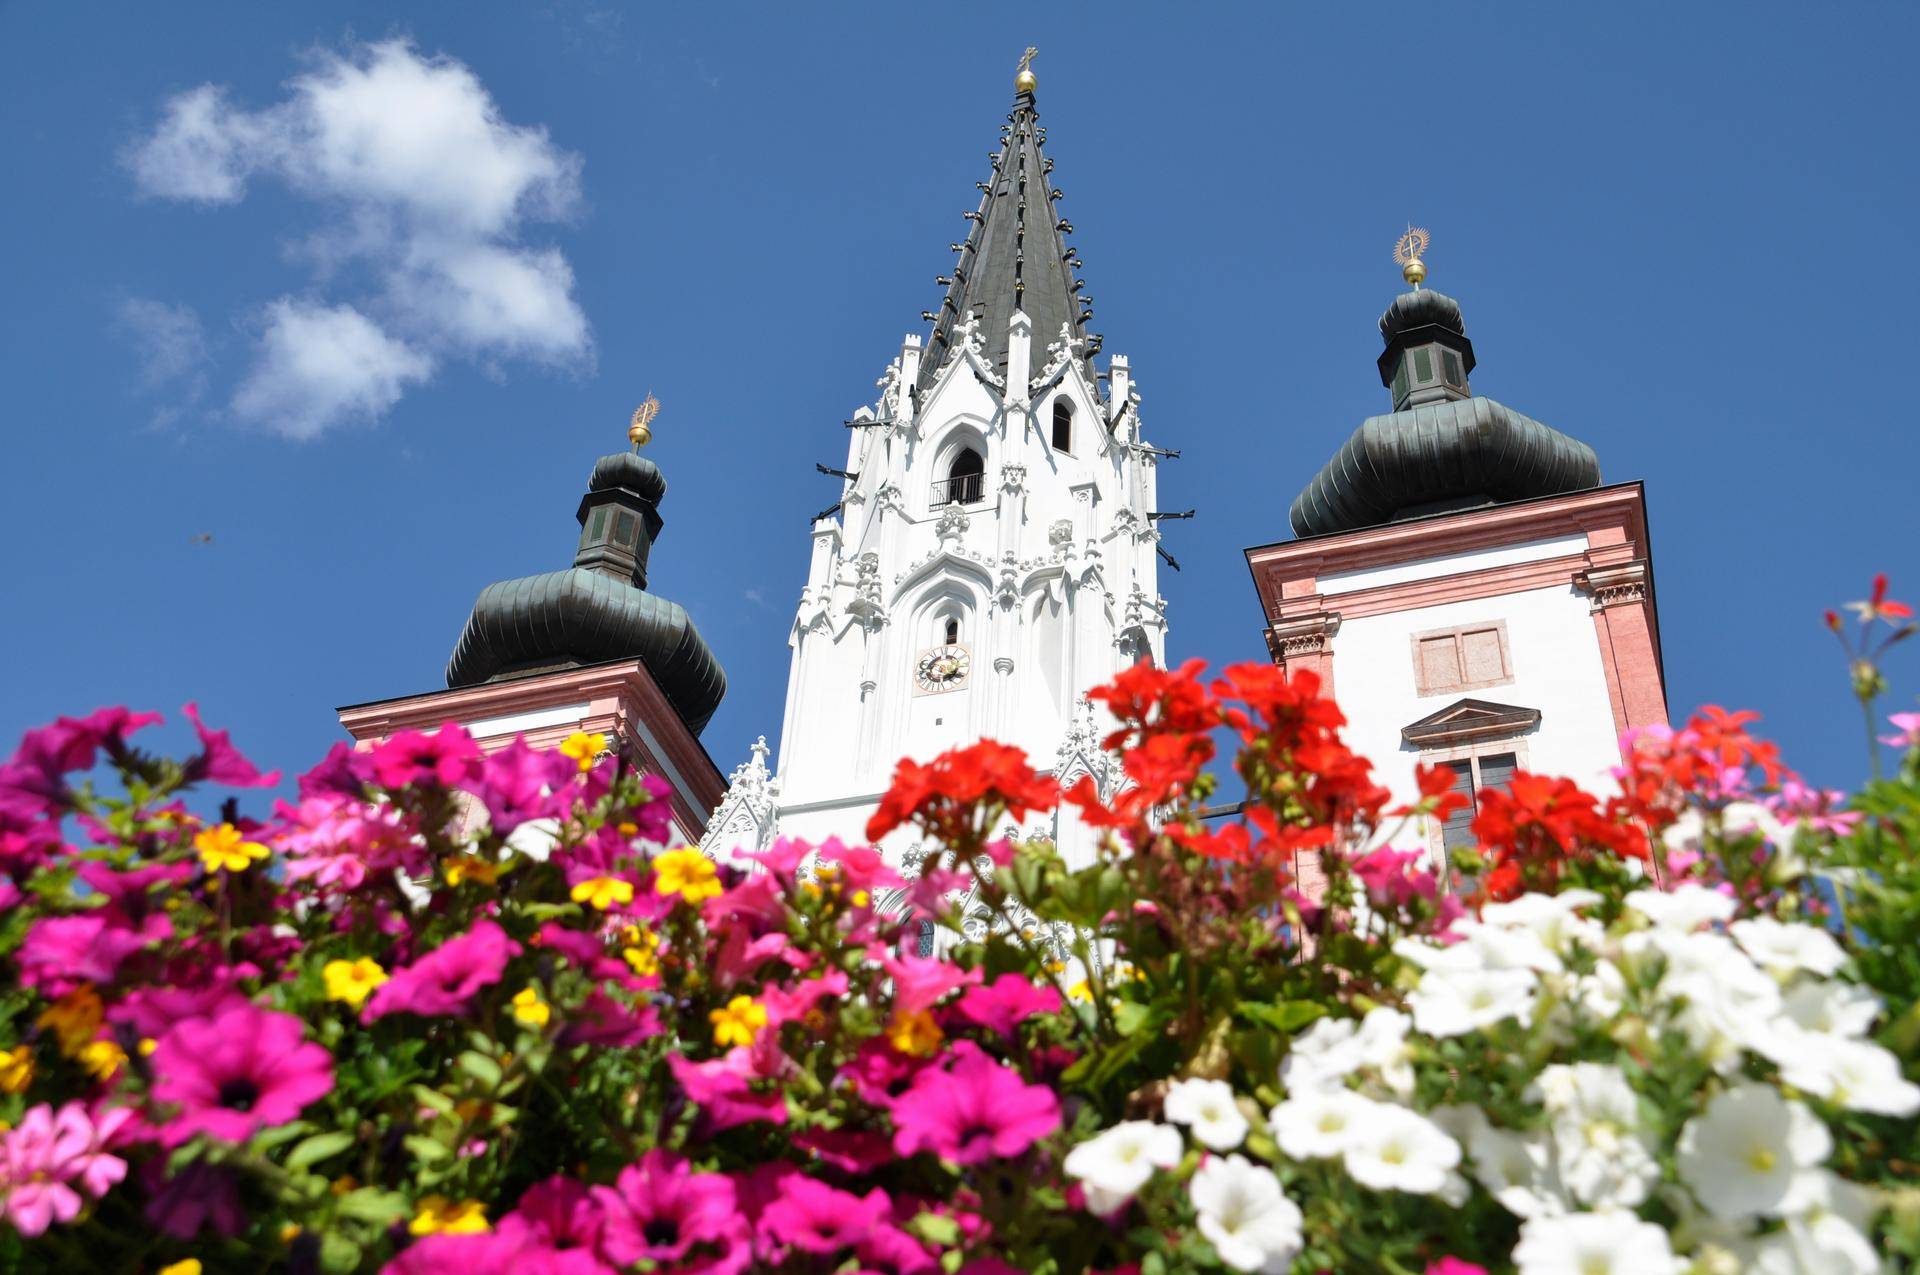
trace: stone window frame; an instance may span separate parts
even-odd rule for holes
[[[1512,684],[1516,679],[1506,619],[1466,623],[1409,634],[1409,649],[1417,695],[1422,698],[1468,692]],[[1495,631],[1499,648],[1503,672],[1499,677],[1439,685],[1429,682],[1421,655],[1423,642],[1446,637],[1454,637],[1458,654],[1460,641],[1468,633],[1488,631]],[[1459,666],[1464,677],[1465,665],[1463,657]]]
[[[1421,749],[1414,758],[1420,765],[1435,766],[1464,760],[1470,763],[1472,788],[1476,801],[1481,788],[1480,761],[1481,757],[1513,754],[1515,771],[1530,771],[1528,740],[1524,733],[1509,733],[1491,737]],[[1422,815],[1423,837],[1429,861],[1444,889],[1451,889],[1451,880],[1441,821]]]

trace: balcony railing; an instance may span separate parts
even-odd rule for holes
[[[936,508],[951,504],[972,504],[982,500],[984,491],[984,474],[962,474],[931,483],[931,506]]]

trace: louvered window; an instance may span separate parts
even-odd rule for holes
[[[1474,844],[1471,826],[1479,807],[1479,795],[1489,790],[1506,790],[1517,767],[1517,754],[1500,753],[1449,761],[1441,763],[1454,772],[1453,792],[1468,798],[1467,805],[1451,814],[1442,827],[1442,845],[1448,853]]]

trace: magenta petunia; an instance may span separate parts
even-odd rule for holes
[[[955,1006],[955,1010],[964,1021],[1012,1039],[1020,1024],[1033,1015],[1058,1012],[1061,1007],[1060,995],[1053,988],[1038,986],[1020,974],[1006,972],[989,985],[970,988]]]
[[[374,747],[370,755],[374,777],[385,788],[400,788],[422,783],[449,788],[472,777],[478,771],[480,750],[464,728],[456,723],[448,723],[431,734],[408,730],[400,731]]]
[[[192,1239],[210,1224],[218,1236],[236,1235],[246,1223],[233,1170],[201,1161],[188,1165],[169,1177],[166,1171],[168,1157],[158,1155],[145,1164],[141,1176],[149,1194],[143,1215],[164,1233],[180,1240]]]
[[[105,899],[104,913],[127,924],[137,926],[147,917],[163,907],[168,890],[190,878],[194,871],[191,863],[159,864],[122,871],[100,862],[86,862],[78,866],[77,875],[87,886]]]
[[[521,951],[521,945],[508,938],[500,926],[490,920],[480,920],[465,934],[447,942],[423,958],[397,970],[373,993],[361,1015],[367,1024],[393,1013],[403,1012],[426,1016],[460,1013],[477,991],[500,981],[509,959]]]
[[[202,749],[201,753],[187,761],[183,767],[185,778],[190,782],[206,781],[230,787],[271,787],[280,781],[280,771],[262,772],[232,744],[228,732],[211,730],[203,724],[196,704],[190,702],[183,706],[183,712],[194,728]]]
[[[557,753],[532,749],[520,738],[515,738],[506,748],[484,757],[480,763],[477,793],[487,810],[493,832],[503,837],[527,821],[564,814],[564,802],[556,793],[577,769],[573,760]]]
[[[895,1012],[903,1015],[916,1013],[929,1008],[954,990],[981,983],[982,975],[978,969],[964,970],[938,957],[909,956],[883,958],[882,966],[894,982],[893,999]]]
[[[1423,1275],[1489,1275],[1485,1267],[1452,1256],[1445,1256],[1429,1264]]]
[[[374,776],[371,754],[356,749],[352,744],[341,742],[333,745],[321,761],[298,778],[298,794],[301,799],[330,795],[352,797],[361,797]]]
[[[0,766],[0,813],[30,818],[67,804],[68,796],[64,775],[92,769],[101,750],[116,758],[125,755],[127,734],[163,720],[158,713],[135,713],[123,707],[103,708],[84,718],[63,717],[49,725],[27,731],[13,757]]]
[[[702,1108],[715,1131],[746,1123],[762,1121],[784,1124],[788,1117],[785,1096],[779,1092],[755,1092],[748,1079],[726,1058],[695,1064],[678,1054],[669,1054],[666,1062],[690,1101]]]
[[[557,1039],[561,1046],[584,1044],[615,1048],[631,1048],[662,1033],[663,1028],[658,1010],[652,1004],[626,1005],[597,988],[589,992],[582,1003],[568,1014],[566,1023]]]
[[[419,875],[426,867],[423,851],[416,845],[413,826],[406,814],[394,808],[334,793],[303,798],[296,806],[279,801],[275,812],[281,823],[276,832],[276,843],[285,855],[286,873],[290,880],[311,880],[316,886],[353,890],[362,885],[370,875],[389,874],[397,869]]]
[[[621,1171],[613,1187],[595,1187],[592,1193],[602,1208],[601,1252],[623,1267],[639,1262],[679,1263],[699,1245],[732,1247],[741,1237],[742,1224],[733,1181],[722,1174],[692,1172],[684,1159],[658,1148]]]
[[[333,1090],[332,1057],[326,1048],[304,1039],[304,1024],[293,1015],[244,1004],[226,1009],[215,1017],[184,1020],[160,1037],[151,1058],[154,1101],[179,1109],[160,1129],[163,1144],[176,1147],[203,1132],[219,1139],[240,1143],[262,1128],[280,1125],[295,1119],[307,1105]]]
[[[474,1234],[435,1234],[420,1239],[381,1269],[381,1275],[615,1275],[615,1269],[589,1248],[554,1246],[522,1218],[510,1214],[491,1232]]]
[[[111,984],[124,961],[135,952],[172,934],[172,925],[165,916],[149,916],[141,929],[134,930],[99,912],[76,916],[38,919],[30,926],[17,954],[21,982],[55,997],[82,983]]]
[[[593,1248],[597,1246],[604,1221],[604,1207],[583,1182],[564,1175],[558,1175],[531,1187],[523,1194],[512,1216],[525,1223],[542,1242],[554,1248]]]
[[[954,1046],[955,1061],[948,1068],[923,1068],[907,1091],[892,1103],[895,1151],[904,1156],[927,1150],[952,1163],[969,1164],[1017,1155],[1059,1128],[1061,1117],[1058,1100],[1047,1086],[1026,1084],[1018,1074],[965,1042]]]
[[[763,1209],[756,1224],[760,1234],[815,1255],[829,1255],[866,1241],[873,1229],[891,1216],[891,1203],[885,1191],[876,1187],[863,1197],[837,1189],[815,1179],[797,1173],[785,1178],[780,1195]]]

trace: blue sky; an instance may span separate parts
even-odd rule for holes
[[[1131,355],[1153,440],[1185,454],[1162,475],[1163,505],[1200,511],[1169,531],[1170,657],[1262,658],[1261,616],[1240,550],[1283,537],[1289,499],[1362,417],[1383,409],[1373,321],[1401,284],[1387,254],[1408,220],[1434,231],[1430,284],[1461,300],[1480,362],[1474,388],[1595,445],[1608,480],[1647,480],[1671,703],[1756,707],[1801,770],[1835,784],[1860,774],[1860,727],[1820,612],[1890,571],[1897,596],[1920,595],[1914,519],[1912,224],[1920,198],[1910,73],[1920,10],[1900,5],[1796,6],[637,6],[538,4],[0,6],[0,218],[5,459],[0,473],[0,735],[109,701],[172,710],[191,697],[264,763],[302,767],[338,736],[335,705],[434,689],[474,594],[489,581],[566,564],[585,475],[649,388],[666,403],[652,454],[670,479],[653,587],[687,606],[728,669],[732,690],[704,739],[723,769],[778,725],[809,517],[838,494],[811,466],[845,457],[841,426],[937,291],[1009,101],[1014,56],[1037,44],[1040,107],[1108,352]],[[396,83],[444,120],[442,133],[384,133]],[[1917,689],[1910,651],[1893,662],[1896,708]],[[328,145],[343,130],[372,145],[345,157]]]

